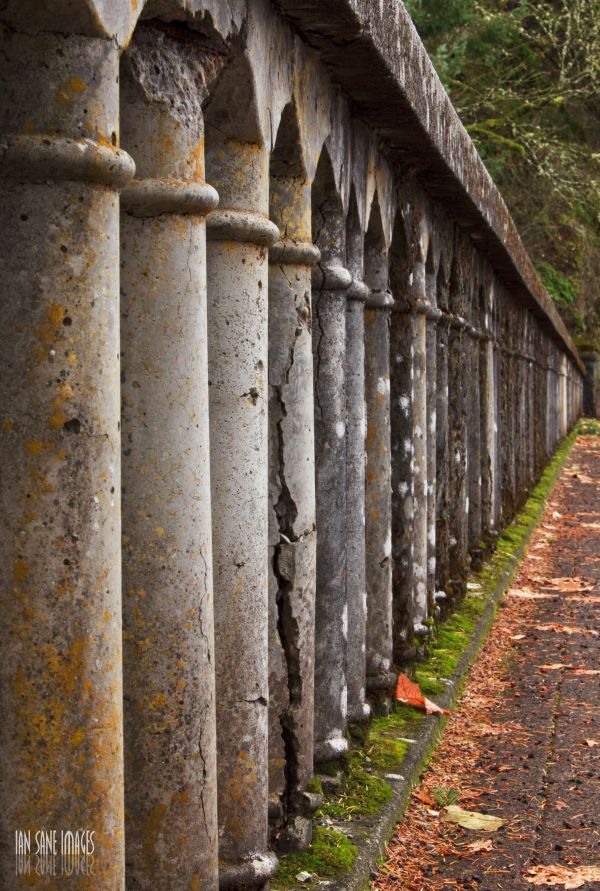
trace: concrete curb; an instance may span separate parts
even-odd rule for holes
[[[385,855],[386,846],[403,814],[413,787],[417,782],[428,757],[436,747],[442,735],[447,718],[429,716],[414,723],[419,729],[402,765],[402,778],[392,781],[393,795],[377,815],[362,819],[342,827],[334,827],[349,833],[358,850],[358,855],[351,872],[340,878],[318,883],[334,891],[362,891],[368,886],[372,873]],[[559,476],[572,451],[575,441],[574,439],[551,477],[544,500],[539,510],[531,521],[523,538],[515,553],[507,557],[505,569],[478,622],[476,629],[451,678],[446,691],[436,697],[437,703],[446,708],[453,706],[459,698],[468,676],[468,671],[490,629],[503,596],[510,584],[523,557],[532,534],[539,524],[544,511]]]

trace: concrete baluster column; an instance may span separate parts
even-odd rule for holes
[[[313,772],[314,704],[314,649],[316,565],[313,369],[312,342],[311,271],[321,254],[310,240],[310,187],[303,178],[271,177],[271,217],[287,235],[270,248],[269,256],[269,524],[270,674],[269,733],[270,797],[278,803],[287,826],[278,839],[278,851],[291,850],[310,841],[311,829],[304,792]]]
[[[429,306],[426,316],[426,359],[427,379],[426,386],[427,408],[427,598],[429,614],[433,611],[436,591],[436,563],[437,545],[436,536],[437,514],[437,381],[438,325],[442,314],[436,305],[436,284],[434,275],[427,276],[427,293]]]
[[[482,430],[482,397],[480,385],[480,328],[470,324],[467,333],[468,350],[470,357],[470,369],[468,389],[468,419],[467,423],[468,437],[468,540],[472,563],[476,567],[481,566],[482,554],[481,544],[482,538],[482,448],[483,441]]]
[[[367,414],[366,521],[367,642],[367,688],[374,691],[391,689],[396,677],[391,671],[393,659],[392,620],[391,507],[390,397],[390,308],[394,301],[387,287],[387,259],[380,254],[378,264],[367,254],[366,278],[371,288],[365,312],[365,387]]]
[[[428,536],[427,421],[427,315],[429,308],[427,301],[425,281],[425,263],[418,262],[413,272],[413,286],[417,301],[414,308],[413,329],[413,367],[414,371],[413,390],[413,461],[412,471],[414,484],[414,526],[413,571],[414,628],[416,637],[425,636],[429,630],[425,622],[429,616],[429,607],[427,594]]]
[[[2,49],[0,53],[0,255],[2,259],[1,442],[2,609],[3,629],[0,711],[2,843],[0,853],[3,888],[16,889],[34,880],[15,875],[14,834],[17,830],[86,828],[94,832],[94,889],[124,888],[120,512],[118,190],[133,176],[134,162],[118,146],[118,45],[114,39],[51,31],[51,22],[36,34],[36,21],[19,24],[14,4],[4,3],[0,15]],[[89,877],[72,877],[72,888],[89,887]],[[69,12],[74,32],[82,28],[78,10]]]
[[[496,464],[496,437],[495,433],[497,413],[495,385],[495,355],[490,305],[488,301],[483,307],[482,316],[482,339],[480,343],[480,373],[482,444],[482,532],[484,539],[488,539],[494,535],[496,530]],[[493,293],[487,298],[493,302]]]
[[[255,130],[247,143],[227,136],[227,126],[237,127],[238,117],[232,121],[224,92],[208,106],[213,115],[207,121],[207,177],[220,193],[220,207],[207,218],[208,338],[209,393],[217,715],[218,811],[220,851],[220,884],[222,888],[262,886],[273,873],[277,861],[267,852],[268,814],[268,432],[267,424],[268,300],[268,249],[279,237],[278,227],[268,220],[268,153]],[[249,75],[244,68],[239,81],[246,84]],[[241,122],[247,109],[237,109]],[[228,81],[221,79],[220,89],[224,91]]]
[[[437,324],[436,397],[436,567],[436,598],[441,604],[446,600],[449,580],[449,481],[450,477],[449,466],[450,460],[448,410],[449,391],[448,378],[449,317],[445,312]]]
[[[463,368],[468,335],[465,331],[465,321],[461,317],[453,316],[450,322],[448,349],[449,417],[449,575],[449,594],[454,598],[462,595],[468,568],[468,488],[467,465],[467,389],[465,385]]]
[[[348,650],[347,676],[348,696],[348,719],[360,722],[370,715],[370,708],[365,699],[366,677],[366,622],[367,618],[365,514],[365,446],[367,422],[365,398],[365,337],[364,306],[369,293],[367,285],[359,279],[354,278],[347,294],[346,337],[347,454],[346,464],[347,480],[347,508],[346,512],[347,562]]]
[[[392,582],[394,662],[400,664],[414,655],[413,551],[414,533],[414,483],[412,470],[413,456],[413,441],[414,355],[412,318],[406,304],[401,303],[397,296],[391,309],[390,330],[390,360],[391,394],[390,413],[392,484],[392,557],[393,561]]]
[[[205,216],[218,201],[216,191],[204,182],[202,91],[197,89],[197,71],[204,57],[191,37],[186,43],[171,38],[169,31],[141,24],[124,58],[121,76],[123,142],[136,161],[136,180],[123,192],[121,228],[122,262],[121,291],[124,665],[127,865],[127,882],[137,889],[181,884],[217,888],[216,741],[214,679],[213,606],[207,364]]]
[[[351,273],[341,265],[342,242],[319,244],[323,257],[313,275],[313,304],[315,315],[313,346],[315,377],[315,433],[317,512],[317,588],[315,656],[315,761],[322,762],[338,758],[348,749],[344,734],[347,716],[347,690],[346,677],[348,617],[346,595],[346,397],[345,380],[346,326],[346,293],[352,281]]]

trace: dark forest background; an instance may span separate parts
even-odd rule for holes
[[[580,347],[600,346],[600,0],[406,0],[405,4],[462,119],[506,201],[542,279]]]

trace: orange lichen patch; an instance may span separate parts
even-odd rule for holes
[[[157,709],[161,709],[165,706],[167,702],[167,698],[165,694],[159,691],[154,697],[146,699],[147,705],[151,710]]]
[[[27,577],[29,570],[29,568],[26,562],[20,558],[15,558],[13,566],[13,575],[16,582],[20,582],[24,581]]]
[[[77,356],[75,352],[69,352],[67,359],[68,363],[72,365],[76,365],[78,361],[78,360]]]
[[[36,456],[40,454],[44,448],[51,447],[51,444],[47,444],[40,440],[33,440],[25,443],[25,448],[28,453],[33,456]]]
[[[154,865],[157,858],[156,847],[160,837],[163,833],[163,821],[168,807],[162,803],[156,803],[144,821],[143,843],[146,860],[145,867],[151,875],[154,871]]]
[[[156,535],[160,538],[164,537],[165,533],[164,527],[158,526],[156,528],[155,526],[155,531]]]
[[[11,419],[5,419],[3,422],[3,430],[6,432],[11,432],[14,426],[14,421]]]
[[[67,108],[72,103],[76,96],[81,94],[87,87],[86,83],[76,76],[72,76],[63,81],[60,86],[57,95],[57,101],[63,108]]]
[[[55,429],[62,429],[65,423],[68,419],[67,415],[61,410],[56,410],[50,415],[48,420],[51,427]]]

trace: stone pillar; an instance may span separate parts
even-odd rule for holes
[[[338,758],[347,750],[347,741],[344,736],[347,714],[347,692],[346,677],[348,616],[346,597],[346,397],[345,380],[346,326],[346,293],[352,281],[351,273],[342,266],[336,248],[342,253],[343,243],[338,244],[322,245],[323,261],[315,270],[313,280],[313,306],[315,317],[313,340],[315,403],[315,439],[317,507],[317,582],[315,660],[315,761],[322,762]]]
[[[14,833],[17,829],[86,827],[95,832],[94,889],[124,888],[120,514],[118,189],[130,179],[135,168],[130,157],[118,148],[118,47],[114,40],[44,30],[38,34],[3,28],[0,58],[0,255],[2,259],[3,317],[0,385],[2,412],[2,558],[1,767],[2,839],[0,859],[4,888],[23,887],[15,872]],[[72,888],[89,887],[89,878],[72,878]]]
[[[488,539],[496,532],[496,510],[497,488],[496,469],[497,465],[496,452],[496,437],[497,415],[495,380],[495,352],[489,303],[485,304],[483,315],[482,338],[480,342],[480,382],[481,404],[482,472],[481,498],[482,502],[482,534],[484,539]]]
[[[348,719],[354,721],[361,721],[370,715],[370,708],[365,699],[366,673],[366,631],[367,609],[365,527],[366,523],[365,504],[365,447],[367,420],[365,398],[365,338],[364,305],[370,289],[361,281],[354,279],[347,294],[346,331],[346,383],[347,417],[346,439],[347,445],[346,468],[347,500],[346,513],[347,571],[348,645],[347,679],[348,695]]]
[[[311,269],[320,257],[318,249],[307,239],[310,233],[310,212],[306,227],[289,228],[287,237],[273,245],[269,254],[269,566],[270,635],[269,656],[269,762],[271,801],[279,805],[279,817],[290,824],[280,837],[278,849],[290,850],[301,841],[310,841],[311,821],[295,816],[301,807],[303,792],[313,773],[314,699],[314,653],[316,562],[313,375],[311,297]],[[278,193],[286,191],[283,181],[278,189],[272,185],[271,207],[277,223],[281,220],[273,208],[279,208]],[[298,185],[298,195],[290,195],[288,208],[302,202],[304,188]]]
[[[453,598],[462,595],[468,570],[468,484],[467,465],[468,443],[467,408],[467,390],[464,379],[464,359],[467,348],[467,334],[465,330],[465,320],[458,316],[453,316],[450,322],[448,349],[449,417],[449,477],[448,496],[449,518],[449,593]]]
[[[124,58],[121,76],[123,143],[136,161],[136,180],[123,192],[121,230],[121,331],[123,527],[123,580],[127,881],[134,888],[188,886],[217,887],[216,745],[214,683],[213,604],[207,376],[205,215],[217,204],[217,192],[203,181],[203,125],[197,81],[198,53],[192,42],[173,41],[166,32],[141,24]]]
[[[232,138],[221,142],[221,130],[214,134],[211,126],[211,141],[207,140],[207,175],[220,194],[220,207],[207,218],[208,348],[216,679],[217,713],[218,806],[221,888],[236,888],[263,885],[272,874],[277,861],[267,853],[268,815],[268,445],[267,414],[268,308],[268,247],[278,239],[278,228],[265,216],[268,205],[268,154],[263,145],[239,142]]]
[[[391,671],[393,655],[392,625],[391,504],[390,401],[390,308],[394,301],[387,288],[387,261],[369,276],[371,288],[365,312],[365,386],[367,421],[366,454],[366,558],[367,614],[366,642],[367,654],[367,688],[374,691],[391,689],[396,677]]]
[[[583,381],[583,412],[586,417],[595,418],[600,417],[600,355],[595,352],[589,352],[582,355],[582,359],[586,368],[586,375]]]
[[[433,287],[428,295],[430,306],[427,313],[426,320],[427,413],[427,593],[428,611],[432,611],[435,603],[436,583],[436,555],[437,551],[436,532],[437,497],[437,327],[442,313],[435,305],[435,279],[433,279]]]
[[[468,377],[468,410],[467,419],[468,441],[468,490],[467,501],[469,551],[475,565],[480,565],[482,557],[481,547],[482,533],[482,417],[480,378],[480,329],[473,325],[469,325],[466,339],[470,361],[470,371]]]
[[[448,404],[449,398],[448,371],[449,316],[444,312],[437,325],[436,394],[436,480],[436,600],[442,602],[447,598],[449,581],[449,504],[450,498],[449,487],[450,473],[449,418]]]
[[[408,313],[406,304],[401,303],[396,294],[396,300],[391,309],[390,331],[391,419],[392,513],[392,555],[393,563],[392,582],[394,663],[401,663],[414,655],[413,637],[414,633],[413,570],[414,512],[413,447],[413,402],[414,398],[413,337],[413,317]]]
[[[426,337],[427,327],[427,304],[419,304],[414,320],[414,380],[413,403],[413,432],[414,524],[413,570],[414,578],[413,596],[415,607],[414,623],[416,635],[427,634],[427,628],[424,624],[428,616],[427,585],[428,543],[427,496],[427,369],[426,365],[427,351]]]

